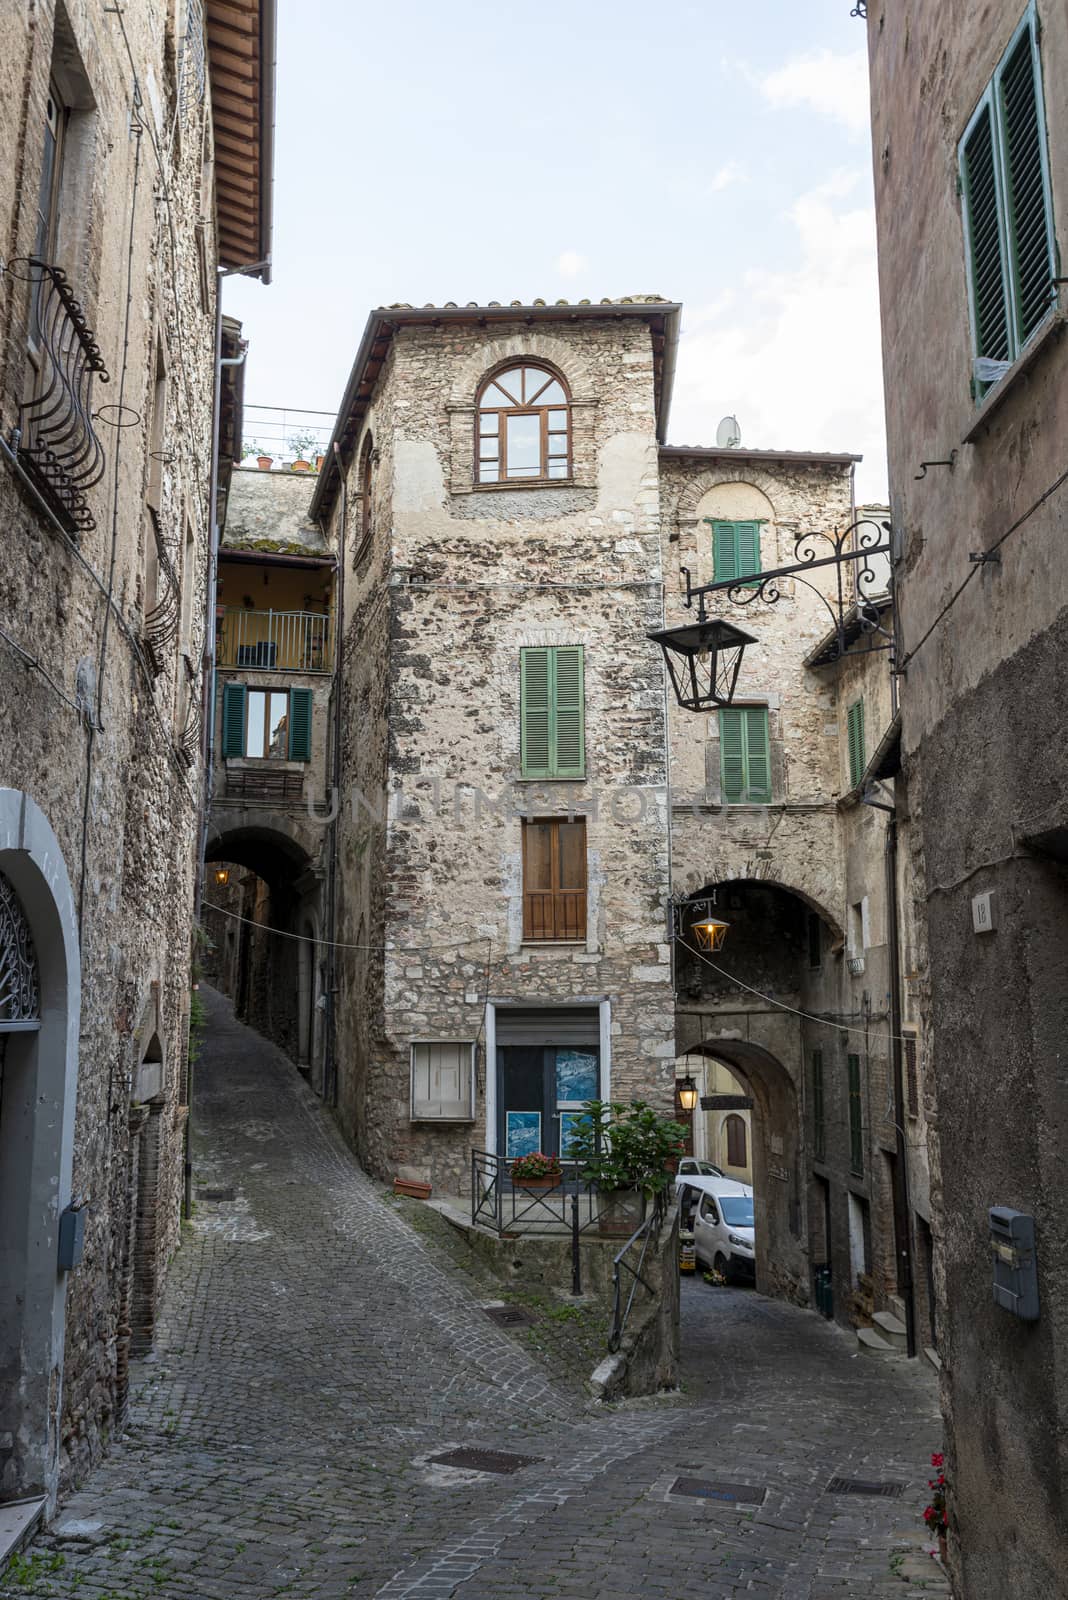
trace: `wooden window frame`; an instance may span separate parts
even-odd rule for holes
[[[265,760],[276,761],[289,759],[290,717],[291,713],[290,692],[288,687],[250,685],[246,687],[244,735],[244,758],[251,760]],[[276,694],[285,695],[287,703],[286,714],[286,752],[284,756],[275,755],[270,752],[252,754],[249,750],[249,736],[250,716],[253,696],[258,695],[270,696]],[[264,722],[264,734],[266,739],[267,729],[267,707],[265,707]]]
[[[567,382],[557,369],[539,360],[512,360],[486,375],[479,389],[475,414],[474,465],[474,483],[476,487],[558,486],[571,480],[573,468],[572,396]],[[512,371],[529,368],[544,374],[546,380],[539,393],[552,382],[559,383],[565,399],[545,406],[523,403],[508,407],[483,404],[483,397],[491,386],[500,382]],[[510,478],[507,473],[507,417],[534,416],[539,418],[539,474]],[[483,461],[481,450],[482,434],[481,420],[484,415],[496,415],[498,454],[494,461]],[[566,443],[565,455],[552,458],[564,461],[565,470],[561,476],[549,476],[549,439],[563,432]],[[565,430],[549,429],[549,413],[562,411],[566,414]],[[482,479],[482,465],[497,467],[497,477]]]
[[[410,1061],[410,1121],[415,1122],[448,1123],[466,1123],[475,1121],[477,1044],[473,1039],[444,1039],[436,1038],[411,1040],[409,1045]],[[417,1093],[417,1052],[443,1048],[469,1053],[465,1072],[462,1054],[458,1064],[461,1078],[465,1082],[466,1093],[463,1101],[454,1102],[451,1109],[434,1112],[427,1108],[436,1104],[440,1106],[449,1103],[420,1098]],[[427,1068],[431,1067],[432,1061],[428,1053]]]
[[[724,1117],[723,1130],[725,1137],[726,1165],[738,1168],[746,1168],[748,1164],[748,1130],[744,1119],[738,1112],[733,1112]],[[734,1160],[732,1154],[732,1145],[736,1145],[740,1139],[742,1160]]]
[[[522,821],[523,943],[561,943],[586,944],[588,928],[588,836],[585,817],[531,817]],[[580,824],[583,830],[583,875],[581,889],[566,889],[560,886],[560,826]],[[528,889],[528,849],[534,827],[551,827],[550,868],[550,888],[546,890]]]
[[[824,1061],[822,1050],[817,1049],[812,1051],[811,1059],[812,1067],[813,1131],[813,1155],[816,1160],[824,1161],[826,1153],[826,1115]]]
[[[774,792],[772,778],[770,708],[765,704],[734,704],[719,708],[718,728],[720,745],[720,797],[722,805],[768,805],[773,803]],[[742,748],[743,788],[740,796],[732,798],[728,794],[724,729],[724,718],[735,712],[740,714],[740,735]],[[767,790],[756,791],[758,797],[754,799],[754,788],[751,776],[748,720],[744,713],[762,713],[765,735],[767,770]]]
[[[905,1074],[907,1103],[906,1108],[908,1117],[913,1120],[918,1120],[920,1108],[918,1057],[918,1039],[915,1034],[907,1033],[902,1037]]]

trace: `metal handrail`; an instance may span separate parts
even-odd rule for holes
[[[657,1232],[667,1212],[667,1191],[659,1191],[655,1197],[653,1209],[613,1258],[613,1317],[608,1339],[608,1350],[613,1353],[619,1349],[639,1284],[655,1299],[657,1290],[641,1275],[650,1243]],[[640,1238],[643,1242],[637,1266],[632,1268],[624,1258]],[[628,1272],[633,1279],[625,1308],[622,1309],[622,1271]]]
[[[597,1223],[598,1217],[593,1201],[598,1191],[595,1185],[581,1180],[578,1162],[561,1161],[561,1179],[549,1185],[527,1186],[520,1180],[513,1184],[511,1177],[512,1161],[490,1152],[473,1150],[471,1154],[471,1220],[503,1235],[528,1219],[572,1228],[572,1201],[577,1195],[585,1198],[586,1220],[580,1224],[579,1231],[585,1231]]]
[[[92,394],[94,377],[110,381],[102,354],[63,270],[33,256],[15,259],[8,267],[14,277],[31,285],[29,339],[37,367],[31,396],[20,406],[18,428],[13,442],[23,465],[69,532],[90,532],[96,525],[86,495],[102,477],[106,466],[103,448],[95,433]]]
[[[225,609],[218,639],[218,660],[220,665],[252,668],[259,671],[326,672],[330,670],[332,651],[332,616],[322,612],[260,610],[233,607]]]

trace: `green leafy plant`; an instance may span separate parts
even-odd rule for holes
[[[563,1175],[559,1157],[555,1155],[547,1155],[540,1152],[534,1152],[514,1159],[511,1166],[511,1174],[513,1182],[535,1179],[548,1179],[559,1181]]]
[[[198,990],[194,988],[190,994],[188,1060],[190,1066],[194,1066],[202,1051],[207,1024],[207,1012]]]
[[[948,1530],[948,1492],[943,1453],[934,1453],[931,1457],[931,1465],[936,1471],[936,1477],[930,1480],[931,1500],[924,1511],[923,1516],[929,1532],[944,1537]]]
[[[296,459],[314,459],[318,440],[317,435],[311,431],[298,431],[287,440],[288,447],[293,452]]]
[[[676,1159],[683,1147],[686,1130],[681,1124],[659,1115],[646,1102],[635,1100],[628,1104],[593,1100],[584,1103],[584,1113],[573,1125],[567,1156],[578,1163],[582,1179],[604,1191],[635,1189],[650,1197],[668,1187],[674,1179],[667,1165]]]
[[[259,456],[265,453],[257,440],[253,439],[248,441],[243,441],[241,447],[241,456],[242,460],[246,459],[253,456]]]

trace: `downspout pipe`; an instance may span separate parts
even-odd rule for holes
[[[327,945],[327,1034],[324,1079],[324,1097],[330,1105],[336,1106],[338,1097],[337,1048],[337,1002],[338,984],[336,948],[338,833],[340,811],[341,745],[343,724],[342,703],[342,670],[347,520],[347,494],[339,444],[334,440],[332,447],[340,483],[336,591],[334,599],[334,672],[333,687],[332,790],[328,878]]]
[[[905,1307],[907,1357],[916,1358],[917,1348],[915,1297],[911,1242],[911,1212],[905,1103],[902,1037],[899,901],[897,884],[898,832],[896,807],[865,796],[864,803],[888,813],[888,822],[885,843],[885,859],[890,971],[890,1029],[896,1158],[894,1166],[893,1205],[898,1288]]]

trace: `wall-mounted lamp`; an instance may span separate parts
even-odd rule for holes
[[[691,931],[699,949],[710,951],[719,951],[722,947],[730,924],[710,917],[691,924]]]
[[[213,872],[213,881],[217,887],[224,887],[228,885],[230,878],[230,872],[228,867],[216,867]]]
[[[690,1074],[676,1083],[676,1091],[681,1109],[687,1113],[692,1113],[697,1107],[699,1100],[699,1091],[694,1079]]]

